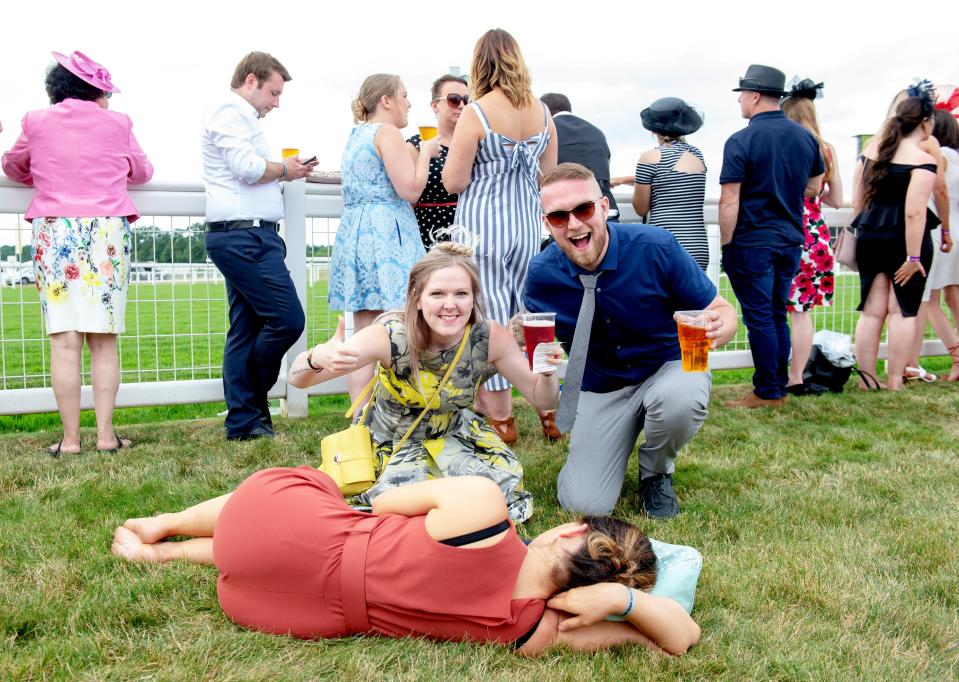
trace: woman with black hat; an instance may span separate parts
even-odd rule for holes
[[[657,100],[641,112],[642,125],[656,136],[658,146],[640,155],[636,170],[632,204],[638,215],[645,217],[646,222],[669,230],[704,271],[710,259],[703,212],[706,178],[706,169],[702,152],[697,148],[686,143],[685,136],[698,130],[703,122],[701,116],[683,100],[675,97],[668,97]]]
[[[787,117],[805,127],[817,140],[826,169],[820,194],[803,198],[803,225],[805,240],[797,274],[792,283],[786,305],[790,312],[792,356],[786,389],[787,393],[794,395],[806,395],[806,390],[802,376],[811,351],[814,328],[811,311],[814,306],[831,306],[835,287],[834,256],[830,243],[830,231],[822,215],[822,204],[835,208],[842,207],[842,188],[834,147],[825,141],[820,134],[814,100],[821,96],[823,84],[807,79],[794,79],[789,96],[779,105]]]

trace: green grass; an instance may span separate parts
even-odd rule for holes
[[[216,378],[220,376],[225,335],[229,326],[227,305],[223,283],[168,283],[133,283],[129,286],[126,314],[126,328],[118,343],[123,380],[129,382]],[[2,355],[2,388],[10,389],[49,386],[49,345],[43,333],[38,293],[35,286],[0,288],[0,351]],[[336,320],[326,305],[327,281],[322,279],[307,287],[307,342],[314,343],[326,339]],[[85,350],[84,377],[88,382],[89,360]]]
[[[182,565],[138,566],[116,561],[108,552],[113,528],[127,517],[176,509],[229,490],[251,473],[267,466],[315,463],[319,435],[343,427],[344,397],[312,399],[310,419],[277,422],[281,435],[274,442],[225,443],[220,419],[205,419],[129,424],[123,429],[138,445],[115,456],[92,453],[92,431],[85,429],[86,452],[52,461],[41,450],[59,436],[54,423],[0,437],[0,679],[268,679],[721,680],[774,679],[950,680],[959,677],[959,514],[959,460],[957,456],[959,388],[942,383],[909,387],[903,394],[858,392],[791,400],[783,410],[735,411],[721,407],[720,400],[741,394],[746,386],[724,385],[715,388],[706,425],[680,456],[675,481],[684,512],[669,522],[650,522],[637,514],[636,462],[632,462],[618,512],[661,540],[696,545],[706,558],[693,615],[702,627],[703,641],[682,658],[668,658],[631,647],[588,656],[559,650],[533,661],[519,660],[497,647],[379,639],[308,642],[247,632],[229,623],[217,606],[213,568]],[[555,484],[566,446],[541,442],[534,413],[517,403],[522,437],[518,446],[537,511],[523,532],[531,534],[570,518],[556,507]]]

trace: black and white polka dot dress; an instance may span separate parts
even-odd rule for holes
[[[441,145],[439,158],[431,159],[428,180],[423,193],[413,207],[424,246],[428,251],[436,241],[449,241],[449,236],[435,236],[435,230],[448,227],[453,224],[458,195],[447,192],[442,183],[442,172],[447,156],[449,147]],[[419,150],[421,138],[419,134],[410,137],[407,141]]]

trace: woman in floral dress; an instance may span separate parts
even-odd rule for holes
[[[410,272],[405,309],[388,313],[369,326],[344,341],[342,321],[335,337],[301,354],[293,363],[288,379],[293,386],[305,387],[379,363],[374,391],[367,411],[360,417],[370,429],[378,461],[378,481],[355,502],[369,505],[376,496],[390,489],[417,481],[450,476],[479,475],[497,482],[506,499],[512,521],[523,522],[532,514],[532,497],[523,487],[523,465],[492,427],[471,409],[480,385],[496,372],[504,374],[537,410],[554,410],[558,399],[558,380],[554,373],[532,374],[512,334],[496,322],[483,319],[479,275],[467,246],[446,242],[436,245]],[[463,342],[463,348],[448,381],[437,396],[436,390]],[[405,442],[400,442],[428,403],[430,412],[417,424]],[[551,362],[559,363],[558,349]]]
[[[33,225],[32,251],[38,290],[51,349],[51,380],[63,427],[63,438],[47,450],[51,456],[81,451],[79,426],[82,347],[85,339],[91,354],[92,384],[97,426],[97,450],[111,452],[132,444],[112,431],[112,419],[120,376],[116,347],[116,335],[123,332],[130,257],[130,224],[139,217],[127,193],[127,185],[148,182],[154,170],[132,133],[132,123],[128,116],[108,110],[110,96],[119,90],[111,83],[109,71],[77,50],[69,56],[53,52],[57,62],[47,71],[46,88],[52,107],[27,113],[23,120],[21,136],[2,159],[3,171],[11,178],[37,189],[25,216]]]
[[[806,79],[795,84],[789,97],[784,100],[781,106],[787,117],[808,129],[818,140],[826,168],[822,192],[817,196],[805,198],[803,216],[805,239],[798,272],[792,284],[787,302],[787,308],[791,314],[792,359],[786,389],[792,395],[804,395],[805,391],[802,376],[811,351],[813,334],[812,307],[831,305],[835,287],[834,258],[830,243],[830,231],[822,216],[822,204],[836,208],[842,206],[842,189],[834,148],[821,138],[813,100],[821,93],[822,85]]]

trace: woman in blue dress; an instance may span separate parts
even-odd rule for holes
[[[367,327],[385,310],[400,308],[404,304],[406,282],[412,265],[425,254],[415,216],[410,206],[422,193],[428,178],[430,161],[439,155],[439,140],[422,142],[417,161],[412,160],[400,130],[407,126],[410,106],[405,87],[397,75],[376,73],[366,78],[352,106],[356,125],[347,142],[341,165],[344,209],[334,243],[329,284],[329,308],[352,312],[354,332]],[[355,399],[372,377],[372,368],[364,368],[347,376],[350,399]]]
[[[546,107],[533,96],[530,76],[517,43],[507,31],[495,29],[483,34],[474,49],[469,80],[472,102],[461,115],[454,132],[443,173],[443,182],[448,192],[459,194],[455,223],[467,227],[478,240],[474,254],[487,300],[487,317],[505,325],[519,312],[529,262],[539,250],[543,230],[538,186],[540,176],[556,165],[558,144],[554,125]],[[477,397],[476,408],[489,417],[490,423],[504,441],[509,445],[517,441],[509,383],[497,373]],[[545,436],[552,438],[560,437],[551,413],[540,414]]]

